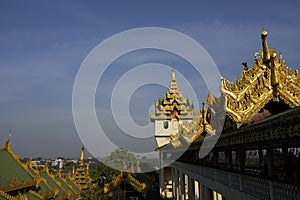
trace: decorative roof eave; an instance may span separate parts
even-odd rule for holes
[[[19,200],[21,199],[12,196],[0,189],[0,197],[3,197],[8,200]],[[24,198],[22,199],[26,200],[28,199],[24,196],[23,195]]]
[[[47,165],[46,164],[44,169],[40,171],[40,174],[43,173],[47,174],[49,178],[53,180],[54,182],[58,187],[59,188],[56,188],[52,189],[52,191],[55,195],[56,197],[59,192],[60,190],[63,194],[63,198],[64,197],[68,194],[67,193],[63,187],[62,186],[60,182],[56,180],[55,175],[54,175],[50,173]],[[47,183],[47,180],[46,181]]]
[[[17,177],[15,177],[10,183],[7,187],[4,187],[0,189],[5,192],[9,192],[22,189],[31,187],[36,186],[37,183],[36,180],[30,182],[26,179],[25,178],[24,182],[18,182]]]
[[[76,192],[67,182],[64,178],[62,178],[60,173],[58,173],[57,176],[59,179],[60,180],[69,188],[72,193],[73,191],[73,194],[76,194]]]
[[[44,198],[48,196],[44,196],[40,195],[37,193],[31,190],[29,190],[29,194],[34,195],[32,196],[38,197],[36,198],[43,200],[41,199],[46,199]]]
[[[117,187],[123,182],[125,181],[133,187],[133,189],[134,189],[139,192],[145,197],[146,197],[148,189],[149,189],[146,183],[142,183],[132,176],[131,173],[127,173],[122,171],[121,172],[115,179],[108,183],[104,185],[104,193],[106,194],[110,192]]]
[[[280,53],[280,58],[276,58],[276,49],[269,50],[266,39],[267,32],[263,30],[262,35],[263,50],[259,52],[260,58],[255,56],[255,61],[253,67],[250,69],[246,68],[243,70],[242,77],[238,79],[235,83],[231,83],[224,78],[221,78],[220,90],[225,97],[225,109],[229,117],[236,123],[249,123],[254,116],[271,100],[276,101],[282,100],[284,102],[292,108],[300,106],[300,79],[298,75],[298,71],[292,71],[286,66],[282,59],[282,55]]]
[[[11,145],[10,140],[7,140],[5,143],[3,148],[1,149],[8,152],[11,156],[25,171],[32,179],[32,181],[28,181],[26,178],[22,183],[18,182],[17,177],[14,178],[9,185],[9,186],[2,188],[2,190],[7,192],[16,190],[33,186],[38,187],[39,184],[41,180],[41,176],[40,178],[39,174],[32,174],[28,169],[27,165],[26,165],[20,161],[18,155],[15,154],[11,149]]]
[[[108,183],[104,185],[104,192],[105,194],[109,192],[115,188],[120,185],[124,177],[123,178],[124,174],[123,176],[123,171],[121,171],[121,172],[115,179]]]
[[[146,183],[142,183],[138,180],[133,177],[130,173],[127,173],[126,180],[134,189],[142,194],[144,198],[146,198],[147,192],[149,188],[148,187]]]
[[[204,102],[202,108],[198,113],[192,120],[191,122],[186,122],[181,125],[179,125],[179,132],[176,134],[172,134],[168,137],[170,137],[170,141],[166,145],[159,147],[155,149],[156,151],[161,150],[163,150],[167,148],[170,148],[170,144],[173,148],[177,148],[184,145],[185,144],[189,144],[193,142],[199,138],[203,133],[207,133],[210,135],[215,135],[216,130],[214,130],[207,120],[210,118],[211,112],[204,107]]]

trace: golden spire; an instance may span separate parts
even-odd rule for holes
[[[264,62],[270,60],[270,56],[267,40],[267,34],[268,34],[266,30],[264,28],[261,34],[262,43],[263,49],[263,60]]]
[[[172,81],[176,81],[175,76],[175,71],[173,66],[172,71]]]
[[[76,176],[75,175],[75,166],[73,164],[72,169],[72,177]]]
[[[79,159],[80,165],[84,165],[84,147],[82,147],[81,152],[80,161]]]

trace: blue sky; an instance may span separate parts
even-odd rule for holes
[[[300,61],[300,22],[299,1],[275,2],[269,1],[210,1],[191,1],[187,2],[179,1],[115,1],[109,2],[87,1],[1,1],[0,7],[0,140],[1,145],[8,137],[8,131],[12,130],[12,145],[15,152],[22,156],[79,156],[81,146],[81,142],[76,132],[72,116],[72,89],[77,71],[84,59],[93,48],[106,38],[123,31],[134,28],[143,27],[161,27],[173,29],[188,35],[200,43],[209,53],[217,65],[222,75],[233,82],[242,70],[241,62],[246,61],[252,66],[254,52],[261,48],[260,33],[263,27],[269,31],[268,41],[271,48],[276,47],[278,51],[283,53],[283,57],[289,67],[295,69],[299,67]],[[165,88],[157,88],[153,91],[146,87],[140,89],[135,96],[139,96],[139,92],[147,91],[148,96],[141,95],[146,108],[141,105],[137,105],[138,111],[132,111],[134,120],[141,124],[147,123],[147,113],[144,113],[157,97],[164,95]],[[158,52],[150,52],[152,58],[148,60],[149,54],[144,52],[135,63],[154,61],[169,65],[175,61],[175,70],[184,71],[180,66],[183,62],[174,58],[170,55]],[[101,94],[97,94],[97,114],[101,115],[106,107],[101,105]],[[115,65],[125,62],[129,67],[133,56],[126,59],[117,61]],[[196,77],[192,77],[192,72],[187,70],[186,75],[191,75],[191,80],[197,81]],[[114,73],[108,73],[107,80],[113,79]]]

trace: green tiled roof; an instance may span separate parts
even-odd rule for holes
[[[31,188],[33,191],[42,196],[46,193],[46,194],[50,194],[52,192],[50,188],[48,187],[44,181],[42,181],[38,184],[40,185],[36,188],[36,187]]]
[[[18,182],[22,182],[25,180],[31,182],[34,180],[32,176],[27,172],[9,152],[5,150],[0,150],[0,158],[1,162],[0,167],[0,182],[3,188],[8,186],[11,181],[16,177]]]
[[[71,195],[72,192],[73,194],[72,190],[70,190],[70,189],[65,183],[62,179],[63,178],[61,178],[57,176],[55,176],[55,178],[60,184],[61,182],[61,186],[67,193],[69,190]]]
[[[29,193],[26,193],[26,196],[28,200],[41,200],[39,198]]]
[[[41,176],[41,177],[45,178],[49,186],[54,189],[55,188],[59,191],[57,195],[57,197],[63,196],[65,192],[64,192],[62,187],[57,184],[54,180],[48,173],[44,172],[40,174]]]
[[[67,182],[73,189],[76,193],[80,193],[80,189],[75,185],[75,183],[68,179],[66,180]]]

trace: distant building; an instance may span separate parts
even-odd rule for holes
[[[80,185],[80,189],[84,191],[85,190],[90,189],[88,188],[92,187],[91,179],[89,175],[89,164],[84,162],[84,147],[82,147],[81,151],[81,155],[79,160],[79,164],[77,167],[73,166],[72,172],[71,176],[73,181]]]

